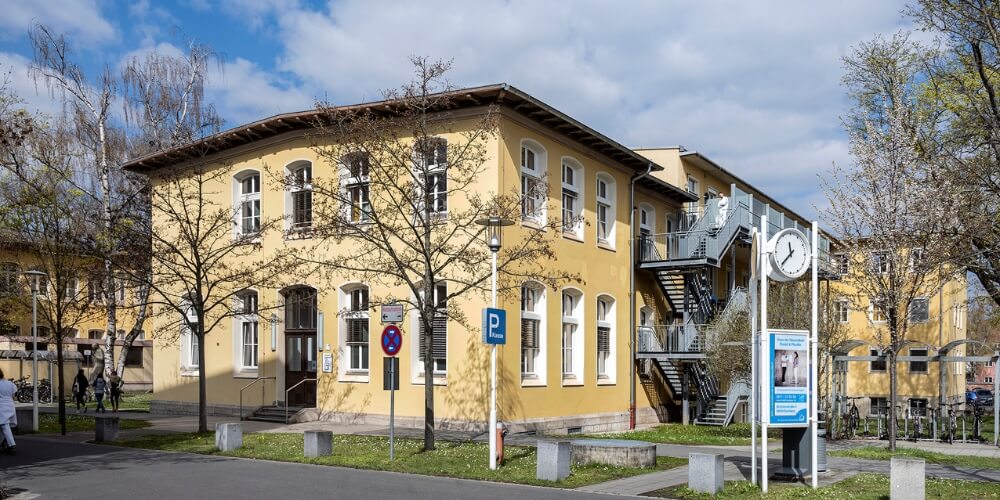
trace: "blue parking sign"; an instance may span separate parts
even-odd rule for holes
[[[506,342],[506,313],[504,309],[488,308],[483,309],[483,342],[489,344],[504,345]]]

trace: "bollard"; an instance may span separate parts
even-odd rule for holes
[[[305,431],[304,436],[304,456],[310,458],[315,458],[323,456],[327,456],[332,454],[333,442],[332,444],[333,435],[331,431]]]
[[[721,491],[724,485],[724,456],[720,454],[689,453],[688,474],[688,487],[693,490],[699,492],[714,495]]]
[[[572,446],[570,441],[538,441],[537,446],[537,451],[536,478],[541,480],[552,481],[558,481],[570,476],[570,466],[572,459]]]
[[[242,447],[242,425],[239,423],[217,423],[216,428],[215,442],[217,450],[224,451],[233,451]]]
[[[34,432],[37,430],[32,429],[33,417],[32,407],[28,406],[20,406],[15,409],[17,424],[15,428],[16,433],[19,434]]]
[[[890,492],[890,500],[923,500],[925,496],[925,461],[921,459],[914,459],[895,457],[891,458],[890,474],[891,487]]]
[[[100,442],[108,442],[116,440],[118,438],[120,427],[120,421],[119,417],[111,416],[95,416],[95,441]]]

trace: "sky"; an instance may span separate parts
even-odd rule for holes
[[[310,109],[317,99],[343,105],[379,99],[382,91],[411,80],[410,54],[454,61],[448,80],[458,87],[509,83],[629,147],[681,146],[704,154],[805,217],[821,216],[826,203],[818,179],[834,164],[850,164],[847,139],[840,122],[849,105],[841,84],[842,60],[859,42],[910,27],[901,0],[814,2],[791,0],[646,1],[354,0],[180,0],[175,2],[90,0],[8,0],[0,17],[0,72],[10,73],[11,87],[35,109],[51,113],[57,109],[45,89],[32,81],[27,71],[32,55],[27,32],[36,21],[66,35],[80,64],[93,76],[106,67],[117,69],[130,57],[152,50],[177,53],[191,39],[208,44],[222,56],[210,75],[208,95],[230,128],[278,113]]]

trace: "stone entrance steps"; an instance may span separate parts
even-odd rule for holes
[[[285,406],[274,405],[261,407],[254,411],[252,415],[246,417],[246,420],[270,422],[287,424]],[[301,406],[293,406],[289,405],[287,414],[288,418],[292,418],[300,411],[305,408]]]

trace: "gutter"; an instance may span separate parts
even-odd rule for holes
[[[635,258],[637,249],[635,243],[636,232],[635,227],[635,217],[637,209],[634,195],[636,181],[648,176],[654,169],[654,163],[649,161],[645,173],[636,173],[631,177],[629,198],[630,212],[630,221],[629,264],[630,272],[629,285],[630,289],[629,300],[630,305],[629,324],[630,346],[629,367],[629,431],[636,428],[636,353],[637,348],[636,313],[636,285]]]

